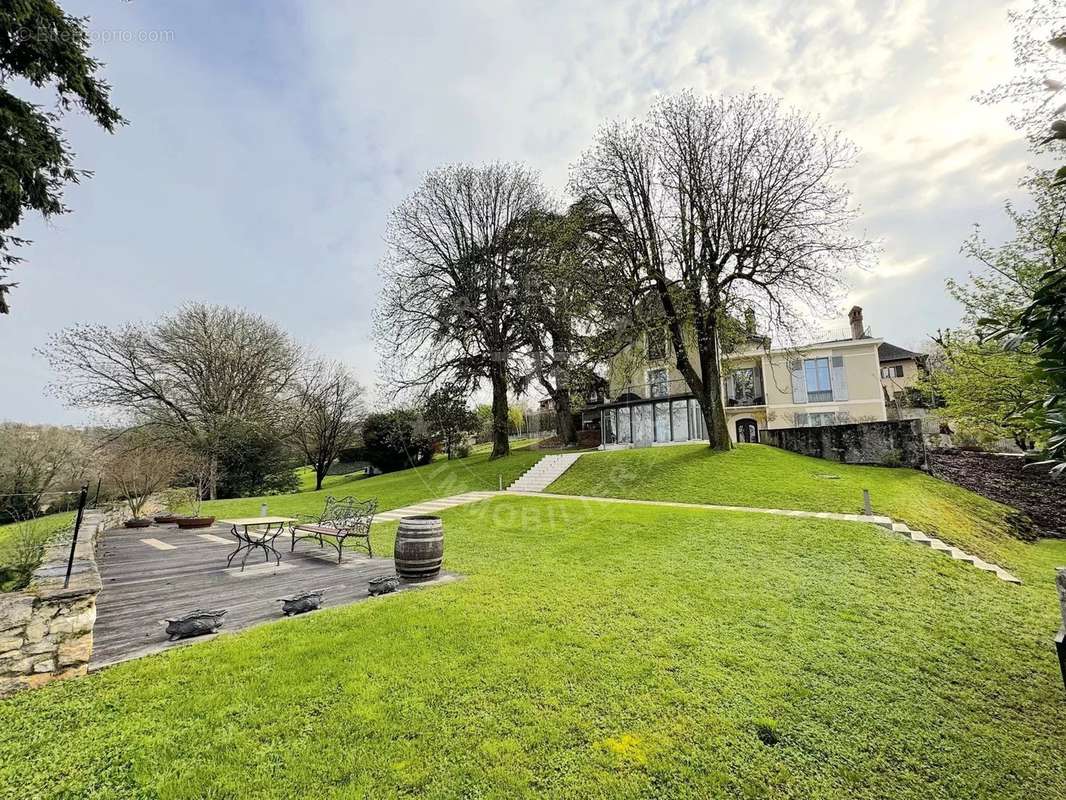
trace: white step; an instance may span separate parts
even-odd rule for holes
[[[509,491],[541,492],[567,470],[582,454],[575,453],[573,454],[551,455],[543,457],[531,468],[508,487]]]

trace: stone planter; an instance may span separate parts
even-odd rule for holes
[[[148,527],[152,524],[152,520],[148,518],[135,518],[127,519],[124,523],[124,527],[132,529],[139,528],[144,528]]]
[[[160,515],[155,515],[153,518],[156,524],[175,524],[178,520],[180,518],[172,514],[164,514]]]
[[[184,517],[176,518],[175,521],[179,529],[197,529],[211,527],[215,521],[215,517]]]

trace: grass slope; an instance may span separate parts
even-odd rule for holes
[[[321,512],[326,496],[351,494],[363,499],[377,498],[379,510],[386,510],[468,491],[497,489],[500,475],[505,487],[531,467],[543,454],[521,449],[501,459],[491,460],[487,452],[462,459],[435,461],[428,465],[346,483],[327,484],[322,491],[303,491],[295,494],[231,499],[203,503],[203,513],[218,517],[258,515],[260,503],[266,503],[270,514],[285,515],[313,514]]]
[[[542,499],[503,498],[446,512],[447,567],[468,575],[457,583],[327,611],[129,663],[79,681],[62,683],[0,703],[0,798],[266,798],[522,797],[627,798],[1003,799],[1066,796],[1066,720],[1058,671],[1048,644],[1056,613],[1044,589],[1011,587],[870,526],[739,514],[599,505]],[[375,530],[375,547],[388,552],[393,525]]]
[[[340,486],[364,479],[366,474],[360,472],[335,475],[326,475],[323,480],[323,489],[336,488]],[[299,483],[299,492],[315,491],[315,472],[313,467],[306,466],[295,469],[296,476]]]
[[[764,445],[742,445],[726,453],[715,452],[703,445],[684,445],[591,453],[585,455],[547,489],[551,493],[633,498],[790,509],[861,513],[863,489],[870,489],[874,512],[889,516],[1005,566],[1025,571],[1029,564],[1031,548],[1007,534],[1009,508],[915,470],[848,465],[800,455]]]

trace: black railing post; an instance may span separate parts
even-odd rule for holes
[[[97,508],[98,504],[102,482],[102,477],[98,477],[98,481],[94,496],[94,499],[92,505],[93,508]]]
[[[88,489],[88,482],[82,485],[79,495],[77,512],[70,549],[64,584],[64,588],[68,588],[71,575],[80,528],[82,522],[84,509],[86,504]]]

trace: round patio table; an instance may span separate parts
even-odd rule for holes
[[[231,526],[231,533],[237,541],[237,547],[227,558],[227,569],[240,553],[244,553],[241,563],[241,571],[243,571],[248,557],[254,549],[263,549],[266,562],[273,555],[279,567],[281,554],[274,546],[275,539],[286,530],[286,524],[297,521],[293,518],[274,516],[218,520]]]

